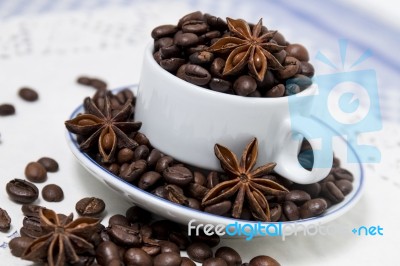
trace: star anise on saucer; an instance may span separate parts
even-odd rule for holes
[[[134,122],[129,120],[132,113],[132,105],[128,100],[119,111],[113,112],[110,101],[110,97],[106,95],[104,111],[101,111],[96,105],[92,99],[88,97],[84,99],[84,106],[86,113],[79,115],[73,119],[65,122],[67,129],[71,132],[80,135],[84,138],[84,141],[80,143],[80,148],[85,151],[89,151],[93,146],[97,144],[99,152],[102,158],[103,162],[109,162],[113,160],[113,157],[117,147],[121,148],[125,147],[130,148],[135,148],[139,144],[126,134],[139,130],[141,126],[141,122]]]
[[[248,23],[241,19],[234,20],[236,19],[227,18],[227,24],[231,36],[223,37],[207,49],[212,52],[219,52],[223,53],[230,52],[225,64],[223,75],[232,75],[236,74],[244,68],[247,63],[250,74],[254,76],[257,80],[262,81],[266,72],[267,68],[275,70],[282,69],[284,68],[273,54],[278,52],[285,48],[279,45],[271,41],[277,31],[269,31],[265,33],[262,32],[262,18],[251,30]]]
[[[44,262],[51,266],[56,266],[76,263],[80,261],[80,256],[94,256],[95,252],[94,247],[88,240],[98,229],[99,220],[95,218],[83,217],[73,220],[72,214],[65,219],[61,220],[57,214],[52,210],[48,209],[40,209],[39,214],[42,229],[46,234],[36,239],[27,247],[22,256],[23,259],[38,262]]]
[[[217,143],[214,148],[215,154],[219,160],[222,168],[226,172],[230,179],[217,185],[206,194],[202,201],[202,206],[208,206],[231,198],[236,195],[232,209],[232,216],[235,218],[240,218],[243,206],[246,201],[254,218],[261,221],[271,221],[269,205],[266,197],[267,195],[278,196],[289,191],[285,187],[269,179],[263,178],[263,176],[271,172],[277,163],[268,163],[253,170],[258,154],[258,143],[255,137],[246,147],[243,152],[239,163],[235,154],[227,148]]]

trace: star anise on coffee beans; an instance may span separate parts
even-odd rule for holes
[[[100,221],[97,218],[83,217],[73,220],[72,214],[63,220],[52,210],[48,209],[39,209],[39,215],[41,226],[45,234],[42,236],[36,239],[27,247],[22,256],[23,259],[38,262],[42,262],[46,263],[50,266],[56,266],[76,263],[80,261],[80,256],[94,256],[95,253],[94,246],[88,241],[93,234],[97,232],[98,225]]]
[[[132,106],[129,101],[124,104],[120,110],[113,110],[111,104],[109,96],[105,96],[105,104],[104,111],[101,111],[96,105],[92,99],[88,97],[84,100],[84,107],[87,113],[79,115],[75,118],[64,123],[69,131],[83,137],[84,141],[80,143],[80,148],[85,151],[90,150],[93,146],[97,144],[99,152],[104,163],[109,162],[113,160],[113,157],[117,147],[135,148],[139,144],[126,134],[139,130],[141,126],[141,122],[134,122],[129,120],[132,113]]]
[[[268,163],[253,170],[258,154],[258,143],[255,137],[246,147],[239,162],[235,154],[227,148],[216,143],[214,150],[216,156],[219,160],[222,168],[226,172],[230,179],[217,185],[206,194],[202,201],[202,206],[208,206],[231,198],[236,195],[232,209],[232,216],[235,218],[240,218],[244,203],[246,202],[254,218],[261,221],[271,221],[269,205],[266,197],[267,195],[278,196],[289,191],[285,187],[273,181],[262,177],[272,171],[277,163]]]
[[[267,68],[276,70],[284,68],[273,54],[278,52],[285,48],[279,45],[271,41],[277,31],[269,31],[265,33],[262,32],[262,18],[251,30],[248,23],[241,19],[235,20],[227,17],[227,24],[229,29],[230,35],[222,38],[209,47],[208,51],[225,53],[230,52],[225,64],[223,75],[232,75],[236,74],[244,68],[247,63],[250,74],[254,76],[257,80],[262,81],[266,72]]]

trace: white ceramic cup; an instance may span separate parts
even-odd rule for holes
[[[135,120],[143,122],[141,130],[149,139],[154,147],[180,161],[202,168],[217,170],[221,170],[220,164],[214,153],[214,147],[216,143],[226,146],[240,158],[242,151],[252,138],[256,137],[259,143],[258,156],[256,167],[269,162],[276,162],[275,172],[297,183],[304,184],[316,182],[327,176],[330,171],[330,167],[313,167],[311,171],[306,170],[299,164],[297,156],[301,145],[301,139],[292,138],[293,134],[300,134],[306,138],[310,139],[307,129],[292,125],[293,114],[289,109],[289,97],[297,97],[290,100],[291,104],[301,106],[297,115],[304,119],[310,115],[313,97],[301,97],[315,94],[316,89],[314,85],[296,95],[277,98],[251,98],[225,94],[199,87],[182,80],[160,67],[153,58],[153,45],[149,44],[145,51],[135,110]],[[333,153],[314,153],[314,165],[329,165],[333,158]],[[314,142],[310,141],[313,150],[319,150]],[[322,126],[315,122],[312,126]]]

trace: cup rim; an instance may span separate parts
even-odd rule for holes
[[[313,82],[309,87],[298,93],[292,95],[280,97],[246,97],[237,95],[233,95],[219,92],[193,84],[179,78],[175,75],[162,68],[156,61],[153,56],[154,47],[154,43],[152,40],[147,46],[145,51],[144,60],[147,60],[151,65],[154,69],[160,70],[158,74],[163,75],[168,79],[173,78],[173,82],[177,82],[179,86],[176,87],[184,86],[186,90],[190,90],[192,93],[196,93],[201,95],[205,97],[216,97],[221,98],[221,100],[239,101],[243,104],[277,104],[286,102],[290,100],[292,102],[299,100],[304,96],[311,96],[316,94],[317,88],[317,84]]]

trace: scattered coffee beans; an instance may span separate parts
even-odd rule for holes
[[[15,114],[15,108],[12,104],[8,104],[7,103],[3,104],[0,104],[0,116],[7,116]]]
[[[11,219],[8,214],[7,211],[1,208],[0,209],[0,231],[3,232],[7,232],[10,228],[11,223]]]
[[[55,184],[49,184],[45,186],[44,186],[42,190],[42,196],[44,200],[51,202],[59,202],[63,200],[64,196],[64,194],[62,188]]]
[[[37,162],[30,162],[25,168],[25,175],[28,180],[32,182],[39,183],[46,181],[47,177],[47,172],[44,166],[41,164]]]
[[[103,211],[104,211],[105,207],[105,202],[101,199],[94,197],[87,197],[80,200],[76,203],[75,208],[78,214],[82,216],[100,216]]]
[[[57,172],[59,168],[59,166],[56,160],[53,159],[48,157],[41,157],[37,162],[41,164],[46,170],[48,172]]]
[[[26,101],[31,102],[38,100],[39,96],[37,92],[33,89],[32,88],[24,87],[25,88],[21,88],[18,93],[19,96]]]
[[[32,203],[38,198],[39,192],[38,188],[32,183],[29,182],[21,179],[14,179],[7,183],[6,188],[6,190],[10,198],[14,201],[20,203]]]

